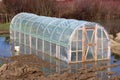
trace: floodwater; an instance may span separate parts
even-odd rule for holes
[[[73,73],[77,72],[78,69],[87,68],[88,69],[92,67],[93,66],[98,66],[107,65],[116,64],[120,64],[120,57],[117,56],[117,58],[115,55],[111,55],[111,60],[109,61],[102,61],[87,63],[83,63],[73,64],[69,64],[69,65],[65,63],[54,59],[53,61],[53,59],[51,60],[50,61],[56,64],[57,65],[58,65],[55,69],[47,68],[42,68],[41,70],[47,74],[45,75],[47,75],[58,72],[61,73],[66,72],[64,71],[68,71],[67,68],[71,68],[70,69],[69,71]],[[11,56],[10,47],[10,46],[9,42],[6,42],[6,38],[4,37],[0,37],[0,57],[4,58],[2,57],[6,58],[10,56]],[[103,71],[97,71],[97,75],[101,78],[103,79],[101,80],[106,80],[107,76],[105,75],[107,70],[108,71],[116,72],[115,76],[116,75],[120,75],[120,66],[112,68],[109,68]],[[117,61],[114,61],[115,60]]]
[[[6,42],[6,37],[0,37],[0,57],[4,57],[5,58],[11,56],[10,51],[10,46],[9,42]]]

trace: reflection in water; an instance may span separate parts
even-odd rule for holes
[[[112,68],[111,68],[107,66],[111,66],[111,64],[117,64],[115,63],[119,64],[120,64],[120,61],[116,62],[116,63],[113,62],[114,58],[114,56],[111,56],[111,60],[109,61],[102,61],[92,62],[80,63],[72,64],[68,64],[62,61],[58,60],[54,59],[56,58],[50,57],[44,54],[46,56],[45,61],[49,62],[56,65],[56,68],[53,68],[52,65],[49,65],[49,68],[45,68],[45,67],[40,69],[44,72],[45,72],[46,76],[50,74],[56,73],[60,73],[61,74],[65,72],[70,73],[78,73],[76,72],[84,70],[89,72],[88,73],[90,72],[87,70],[91,70],[92,69],[93,70],[92,74],[98,75],[96,77],[96,79],[101,78],[101,80],[106,80],[107,78],[111,78],[111,76],[114,76],[112,75],[107,75],[107,73],[111,72],[115,73],[114,72],[117,74],[113,74],[116,75],[120,75],[120,66]],[[96,70],[97,69],[99,70]]]
[[[61,74],[65,72],[70,73],[77,73],[77,72],[82,70],[86,70],[86,71],[92,68],[93,67],[98,68],[99,66],[99,68],[103,66],[109,66],[110,65],[110,61],[102,61],[94,62],[80,63],[72,64],[68,64],[62,61],[57,60],[51,57],[49,57],[49,59],[51,62],[51,63],[56,65],[56,68],[53,68],[52,65],[49,65],[49,68],[41,68],[42,71],[47,75],[55,73],[60,73]],[[111,76],[106,75],[106,73],[111,71],[111,69],[110,68],[106,68],[106,69],[99,71],[95,71],[91,73],[94,73],[96,76],[97,74],[96,79],[98,78],[102,78],[100,79],[105,80],[109,77]],[[47,59],[46,61],[48,61]]]

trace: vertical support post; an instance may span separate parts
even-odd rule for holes
[[[59,60],[60,58],[60,49],[59,45],[56,45],[56,56]]]
[[[110,59],[111,55],[111,47],[110,46],[111,44],[109,39],[108,42],[109,40],[108,45],[108,59]]]
[[[59,52],[58,56],[59,60],[60,58],[60,46],[58,46],[58,50],[59,51],[58,54]]]
[[[83,63],[86,59],[85,58],[85,29],[83,25],[82,30],[82,61]]]
[[[50,41],[50,64],[51,62],[51,57],[52,55],[51,56],[52,52],[51,48],[52,50],[51,45],[52,45]]]
[[[78,60],[78,30],[76,30],[77,35],[76,46],[76,63]]]
[[[45,55],[44,50],[44,40],[42,40],[42,50],[43,54],[42,59],[44,60],[45,59],[44,56]]]
[[[72,47],[71,49],[72,44],[72,40],[70,40],[69,50],[69,54],[67,55],[69,55],[68,59],[69,57],[69,62],[71,62],[71,53],[72,55],[71,51]]]
[[[97,45],[98,47],[97,42],[97,29],[98,29],[96,24],[95,29],[95,54],[94,58],[95,56],[95,61],[97,61]]]
[[[57,48],[57,44],[56,46],[56,59],[57,57],[58,51]]]
[[[38,38],[36,37],[35,36],[36,40],[36,55],[38,55]]]
[[[29,36],[30,48],[30,54],[32,54],[32,49],[31,51],[32,47],[32,43],[31,36]]]
[[[24,52],[26,55],[26,35],[24,33]]]
[[[59,45],[56,45],[56,58],[60,59],[60,49]],[[60,70],[60,61],[56,60],[56,66],[57,64],[56,70],[59,74]]]
[[[11,53],[12,49],[11,47],[13,43],[12,42],[12,32],[10,28],[10,51]],[[11,56],[12,56],[12,55],[11,54]]]
[[[21,33],[19,31],[19,41],[20,51],[21,53],[21,45],[20,47],[21,43]],[[19,27],[21,30],[22,25],[22,21],[20,16],[20,22],[19,26],[21,27]]]
[[[103,35],[103,29],[101,29],[101,40],[102,52],[102,60],[104,58],[103,55],[104,55],[103,50],[103,40],[104,42]]]
[[[16,42],[16,31],[14,29],[14,52],[15,54],[15,50]]]

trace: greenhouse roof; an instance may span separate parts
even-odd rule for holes
[[[50,17],[40,16],[33,14],[24,13],[20,13],[14,17],[11,23],[11,30],[15,30],[19,32],[24,33],[27,35],[33,35],[31,36],[36,37],[38,38],[52,43],[57,44],[61,46],[67,47],[70,41],[71,36],[74,31],[79,27],[83,27],[83,25],[88,24],[92,25],[96,23],[93,23],[85,21],[81,21],[72,19],[68,19],[60,18],[59,19],[54,17]]]

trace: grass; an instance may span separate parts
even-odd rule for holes
[[[0,23],[0,31],[6,30],[4,31],[9,31],[9,29],[10,23],[2,23],[4,24]]]
[[[9,31],[9,27],[10,23],[3,23],[5,24],[0,23],[0,31]],[[6,37],[6,41],[10,42],[9,41],[9,36],[11,35],[7,34],[0,34],[0,37]]]

